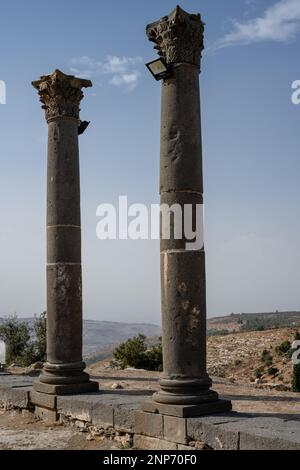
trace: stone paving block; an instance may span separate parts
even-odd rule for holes
[[[162,415],[151,413],[141,412],[137,412],[135,419],[135,433],[153,437],[163,437],[163,419]]]
[[[164,438],[169,441],[178,443],[179,444],[187,444],[187,437],[186,418],[180,418],[168,416],[163,416],[164,426]]]
[[[142,450],[177,450],[177,444],[166,441],[162,439],[155,438],[142,435],[135,434],[133,440],[133,442],[134,448]]]

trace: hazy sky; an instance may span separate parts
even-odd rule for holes
[[[101,320],[151,322],[160,323],[159,275],[159,247],[157,241],[99,241],[96,237],[96,208],[101,203],[115,203],[120,195],[127,195],[129,203],[158,203],[160,83],[156,83],[143,65],[157,56],[145,34],[145,25],[169,13],[175,6],[174,1],[109,0],[51,0],[12,0],[1,5],[1,58],[0,77],[7,85],[7,105],[0,105],[0,169],[0,316],[16,313],[25,317],[45,310],[45,211],[47,128],[36,91],[31,87],[31,81],[59,67],[63,72],[89,76],[95,87],[86,91],[81,116],[92,123],[80,141],[83,243],[84,317]],[[181,6],[189,12],[200,12],[206,24],[206,51],[202,63],[201,84],[205,191],[208,315],[300,308],[300,216],[299,151],[300,107],[291,103],[291,83],[300,78],[299,58],[300,42],[300,0],[182,0]]]

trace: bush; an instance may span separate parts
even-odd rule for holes
[[[35,355],[36,361],[43,362],[46,360],[46,312],[43,312],[40,317],[40,318],[35,319],[34,327],[35,337],[35,345],[34,343]]]
[[[269,351],[265,350],[262,353],[261,358],[262,362],[264,362],[266,366],[271,366],[272,364],[273,358]]]
[[[158,371],[162,370],[162,352],[161,337],[158,344],[147,348],[145,335],[139,334],[139,335],[126,341],[126,342],[120,344],[113,352],[113,357],[121,368],[132,367],[139,369],[153,370]]]
[[[6,362],[8,366],[14,363],[19,366],[26,367],[37,361],[43,361],[45,357],[46,341],[46,327],[45,318],[41,316],[41,318],[35,320],[34,329],[36,337],[35,341],[32,340],[30,327],[26,321],[19,321],[16,315],[15,315],[5,319],[0,328],[0,339],[6,344]]]
[[[268,370],[268,374],[271,376],[275,376],[279,371],[276,367],[270,367]]]
[[[257,368],[254,372],[254,374],[255,378],[259,379],[263,376],[263,372],[262,368]]]
[[[292,391],[296,392],[300,392],[300,364],[294,364],[293,368],[292,379]],[[300,333],[298,332],[296,332],[295,337],[295,341],[299,341],[300,339]],[[293,353],[296,350],[292,350]]]
[[[281,345],[276,346],[275,350],[277,354],[281,355],[289,353],[290,349],[291,349],[291,345],[290,341],[286,340],[285,341],[280,344]]]
[[[22,322],[18,321],[17,316],[13,316],[4,320],[4,321],[0,327],[0,339],[5,343],[6,347],[6,363],[9,365],[13,363],[20,365],[24,365],[27,360],[26,356],[29,343],[30,339],[30,332],[28,324],[24,321]]]
[[[296,341],[300,340],[300,332],[296,332],[295,335],[295,341]]]

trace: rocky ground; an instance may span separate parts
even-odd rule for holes
[[[211,376],[227,379],[232,382],[243,384],[255,383],[259,385],[266,385],[275,387],[284,391],[290,389],[293,366],[290,355],[286,353],[280,353],[275,349],[285,341],[293,343],[296,332],[300,332],[300,328],[281,328],[262,331],[241,332],[228,334],[223,336],[212,336],[208,338],[207,358],[208,364],[208,371]],[[113,376],[117,373],[117,377],[124,377],[124,385],[126,389],[133,385],[132,377],[136,375],[135,371],[128,369],[124,371],[110,368],[110,358],[89,364],[88,369],[89,374],[104,377],[109,375],[112,379],[107,379],[108,387],[114,386]],[[10,372],[32,375],[38,375],[40,371],[36,370],[34,365],[28,368],[11,367]],[[145,386],[151,389],[158,375],[156,372],[148,372],[142,376],[145,381]]]
[[[6,411],[0,409],[0,450],[100,450],[119,449],[118,443],[109,439],[104,436],[95,438],[89,434],[79,431],[78,429],[61,425],[53,425],[49,426],[35,419],[32,414],[28,412]]]
[[[215,336],[208,338],[208,368],[211,375],[230,379],[242,383],[246,383],[257,382],[261,384],[274,384],[283,389],[290,387],[292,374],[293,365],[289,354],[284,354],[276,352],[276,347],[280,346],[284,341],[288,340],[292,345],[296,332],[300,330],[296,328],[281,328],[264,331],[257,331],[231,334],[224,336]],[[269,373],[278,369],[276,373]],[[272,367],[273,371],[269,371]]]
[[[290,357],[288,353],[280,353],[275,350],[285,341],[289,341],[292,345],[295,337],[295,333],[300,330],[296,328],[282,328],[264,331],[259,331],[235,333],[222,336],[212,336],[208,338],[208,370],[210,375],[215,377],[227,379],[232,382],[236,382],[240,384],[247,384],[254,383],[287,391],[290,389],[293,365]],[[92,375],[99,375],[103,378],[111,376],[112,380],[106,379],[108,386],[113,386],[113,373],[110,368],[110,360],[105,360],[90,365],[88,369]],[[126,388],[134,385],[132,382],[132,376],[136,376],[135,372],[129,369],[123,371],[115,369],[118,377],[123,377],[123,386]],[[150,388],[153,381],[158,374],[154,372],[148,372],[143,378],[147,378],[145,385]]]

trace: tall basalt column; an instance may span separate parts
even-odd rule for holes
[[[88,375],[84,372],[85,364],[82,360],[82,300],[80,187],[78,134],[80,103],[83,97],[82,88],[92,86],[92,82],[65,75],[57,69],[53,74],[41,77],[41,79],[32,83],[39,93],[48,125],[48,161],[47,184],[47,360],[43,372],[34,386],[37,391],[56,394],[75,393],[97,390],[98,384],[90,381]]]
[[[185,238],[175,239],[173,231],[171,239],[163,239],[161,233],[161,283],[164,373],[160,381],[160,391],[154,395],[154,402],[165,405],[158,408],[162,413],[168,413],[168,405],[173,405],[171,414],[178,412],[178,416],[183,416],[179,406],[184,406],[186,415],[190,415],[227,410],[231,408],[230,402],[219,400],[218,394],[210,389],[212,384],[206,369],[206,290],[204,245],[189,247]],[[155,43],[159,55],[167,62],[171,74],[162,83],[160,182],[161,204],[180,205],[183,213],[185,205],[190,205],[193,209],[193,226],[196,213],[203,203],[202,157],[199,80],[201,55],[203,48],[204,24],[199,15],[190,15],[177,6],[172,13],[158,21],[147,26],[147,35],[149,40]],[[149,404],[143,409],[150,412]]]

